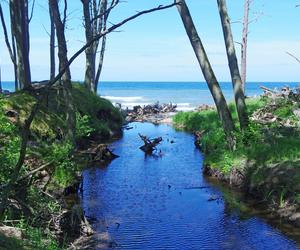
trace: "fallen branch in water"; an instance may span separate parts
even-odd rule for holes
[[[150,139],[146,136],[142,135],[139,133],[140,138],[143,140],[144,144],[144,145],[139,148],[146,153],[147,153],[151,154],[156,148],[157,145],[162,141],[162,137],[158,137],[151,140],[152,139]]]

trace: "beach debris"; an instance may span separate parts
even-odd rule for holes
[[[141,150],[148,154],[152,154],[153,151],[156,150],[156,146],[162,141],[162,137],[158,137],[153,139],[149,139],[147,136],[141,135],[140,133],[138,134],[143,141],[144,143],[144,145],[140,147]]]
[[[207,110],[214,110],[215,108],[216,107],[212,106],[206,104],[203,104],[199,105],[196,109],[195,107],[195,111],[199,112]]]
[[[279,90],[277,89],[271,89],[261,86],[260,88],[264,90],[262,97],[268,97],[271,101],[269,104],[257,110],[251,115],[250,119],[260,124],[269,125],[275,123],[282,127],[286,127],[289,128],[297,126],[296,122],[288,118],[284,118],[277,116],[275,111],[282,105],[282,101],[294,105],[296,108],[300,101],[300,86],[295,89],[293,89],[287,86],[284,87]],[[296,117],[300,119],[300,112],[297,107],[293,112]]]
[[[250,118],[251,120],[263,125],[268,125],[276,123],[281,126],[284,127],[295,127],[296,125],[296,123],[290,119],[283,119],[277,116],[270,112],[267,112],[266,108],[262,108],[254,112]]]
[[[144,121],[148,120],[149,116],[155,116],[161,114],[176,112],[177,105],[172,103],[164,104],[159,104],[159,102],[155,102],[157,103],[142,106],[140,105],[134,106],[132,110],[128,110],[126,114],[126,121],[130,122],[137,121]]]
[[[274,100],[281,98],[287,99],[294,102],[299,102],[300,100],[300,85],[294,89],[291,88],[287,86],[284,87],[279,90],[275,89],[274,90],[263,86],[260,86],[260,87],[264,92],[262,96],[265,96],[270,98]]]

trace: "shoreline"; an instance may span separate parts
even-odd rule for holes
[[[286,221],[295,227],[300,228],[300,206],[299,202],[295,197],[299,192],[299,182],[295,182],[300,174],[300,160],[296,156],[284,158],[279,158],[272,161],[268,160],[272,154],[277,154],[290,156],[289,151],[290,147],[286,144],[278,143],[268,151],[260,145],[258,153],[249,154],[245,151],[241,150],[235,154],[229,152],[221,146],[223,142],[213,137],[216,133],[220,133],[219,126],[210,127],[210,125],[218,119],[216,112],[209,113],[212,117],[208,118],[200,112],[193,117],[186,114],[176,118],[175,124],[177,128],[187,129],[185,131],[195,132],[195,143],[206,158],[206,162],[203,168],[204,175],[216,179],[219,183],[224,183],[230,188],[238,189],[247,196],[250,196],[256,200],[258,204],[264,204],[268,209],[268,214],[272,214]],[[296,124],[294,132],[296,137],[291,138],[284,134],[282,136],[288,140],[296,140],[299,123],[299,119],[297,106],[288,105],[284,105],[284,101],[288,102],[294,95],[285,93],[291,90],[283,88],[280,92],[275,92],[271,97],[277,101],[276,106],[273,102],[269,103],[266,99],[266,103],[261,104],[254,99],[248,99],[249,105],[253,113],[249,116],[253,121],[264,122],[260,127],[261,131],[272,130],[268,125],[278,126],[279,135],[284,128],[290,131],[295,127],[291,126],[291,120]],[[255,156],[260,156],[259,152],[264,152],[265,161],[256,160]],[[271,116],[272,120],[263,120],[265,114]],[[266,140],[276,139],[267,134]],[[264,98],[270,98],[268,92],[263,95]],[[259,134],[259,139],[263,142],[263,134]],[[208,141],[212,136],[213,138],[209,145]],[[289,145],[293,145],[293,141],[289,141]],[[285,149],[286,146],[286,151],[280,151],[280,148]],[[257,128],[253,133],[259,133]],[[294,120],[289,115],[294,115]],[[285,109],[285,113],[280,111]],[[258,146],[253,145],[254,148]]]
[[[230,190],[234,192],[242,192],[240,193],[246,197],[246,204],[248,200],[247,197],[248,193],[242,188],[246,182],[240,178],[240,172],[236,171],[229,177],[224,176],[221,172],[216,171],[211,174],[206,173],[203,170],[203,174],[212,181],[216,181],[217,185],[223,185]],[[84,236],[76,240],[73,245],[70,249],[79,249],[87,244],[91,247],[97,246],[100,249],[106,249],[112,247],[115,243],[109,236],[108,232],[94,232],[93,236]],[[263,214],[263,218],[270,219],[271,217],[276,219],[275,226],[280,219],[276,214],[276,207],[271,207],[267,204],[262,202],[258,197],[253,197],[252,194],[250,198],[253,203],[248,205],[258,210],[268,206],[267,212]],[[164,120],[158,119],[160,121],[157,123],[150,122],[154,120],[157,121],[157,114],[153,117],[149,116],[146,118],[149,120],[137,121],[133,121],[142,123],[147,122],[152,123],[157,125],[162,124],[166,124]],[[164,114],[164,118],[170,120],[174,114],[168,113]],[[203,169],[213,169],[206,166],[203,166]],[[130,127],[130,122],[126,124]],[[282,209],[281,214],[285,213]],[[292,225],[298,228],[296,224]],[[111,144],[108,141],[107,145]],[[290,221],[287,221],[289,226]],[[173,124],[167,123],[169,125]]]
[[[298,228],[300,228],[300,212],[299,205],[295,204],[286,204],[286,206],[282,206],[277,202],[271,201],[267,201],[259,191],[259,187],[256,187],[247,177],[246,169],[250,169],[246,166],[251,164],[245,160],[243,170],[233,167],[229,174],[225,175],[219,170],[206,165],[203,166],[203,174],[206,176],[214,179],[221,183],[225,183],[228,188],[233,189],[231,188],[237,189],[242,192],[246,196],[251,196],[258,204],[262,204],[268,207],[268,214],[275,214],[289,223]],[[179,111],[171,112],[145,115],[141,118],[132,120],[128,122],[147,122],[152,123],[157,125],[162,124],[167,124],[175,127],[173,122],[173,118]],[[211,107],[207,105],[203,105],[198,109],[192,111],[194,112],[211,109]],[[197,140],[197,135],[195,135],[195,143]],[[274,175],[272,179],[277,178]],[[205,154],[199,149],[203,155]],[[269,181],[273,180],[269,177]],[[268,183],[265,184],[267,187]]]
[[[244,163],[245,167],[243,171],[239,169],[233,167],[229,175],[225,175],[219,170],[210,166],[206,165],[203,166],[203,173],[204,175],[217,181],[224,184],[231,189],[236,189],[243,193],[244,196],[249,196],[257,202],[256,206],[260,205],[264,205],[267,209],[269,215],[275,216],[296,227],[300,229],[300,216],[299,205],[291,203],[284,206],[282,206],[277,202],[266,200],[262,193],[259,191],[259,187],[252,186],[250,180],[246,176],[247,162]],[[276,176],[273,176],[269,179],[276,178]],[[264,184],[268,185],[269,183]]]

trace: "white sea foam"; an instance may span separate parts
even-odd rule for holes
[[[143,100],[143,97],[139,96],[121,96],[123,97],[119,96],[102,96],[102,97],[110,100],[114,102],[121,102],[119,103],[128,102],[134,102]]]
[[[179,103],[178,102],[177,107],[189,107],[190,105],[190,103]]]
[[[178,106],[177,109],[179,111],[191,111],[195,110],[196,107],[182,107]]]
[[[129,102],[119,101],[121,102],[114,101],[113,104],[116,105],[118,103],[120,103],[123,109],[129,108],[127,109],[133,109],[134,106],[139,106],[144,107],[144,106],[153,104],[155,102]],[[191,111],[195,109],[197,107],[191,105],[190,103],[178,103],[176,109],[179,111]],[[162,104],[161,102],[160,104]]]
[[[123,108],[127,108],[131,109],[135,106],[141,105],[140,106],[142,107],[150,104],[151,103],[137,102],[133,102],[129,103],[131,102],[127,102],[125,103],[121,103],[121,104]]]

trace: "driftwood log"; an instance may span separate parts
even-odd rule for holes
[[[159,102],[156,102],[156,103],[143,106],[143,107],[139,105],[133,107],[133,110],[127,110],[126,113],[126,121],[130,122],[137,121],[144,121],[148,119],[150,117],[161,115],[167,113],[177,112],[176,111],[177,105],[175,104],[170,103],[166,104],[159,104]]]
[[[263,86],[260,86],[261,89],[265,91],[264,92],[263,96],[268,96],[275,100],[276,99],[283,98],[293,102],[299,102],[300,100],[300,86],[299,86],[294,89],[291,88],[287,86],[284,87],[279,90],[274,90],[267,88]]]
[[[109,162],[116,158],[120,157],[119,156],[115,154],[108,148],[106,144],[100,144],[86,150],[81,153],[90,155],[90,161],[95,162]]]
[[[144,144],[144,145],[140,147],[141,150],[148,154],[152,154],[153,151],[156,150],[156,146],[162,141],[162,137],[158,137],[153,139],[150,139],[146,136],[139,134],[140,138],[143,140]]]

